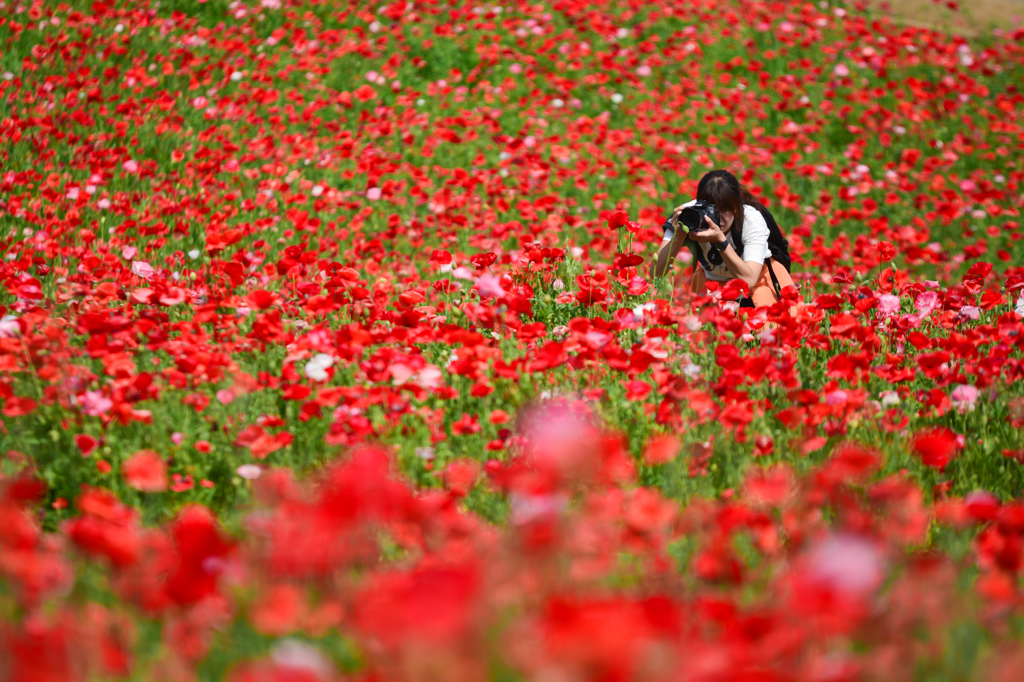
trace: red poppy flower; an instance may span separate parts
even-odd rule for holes
[[[180,512],[169,528],[177,551],[178,564],[168,577],[165,586],[167,594],[178,605],[192,604],[216,591],[218,579],[224,565],[222,558],[231,551],[232,546],[221,534],[215,519],[209,510],[199,505],[189,505]]]
[[[372,87],[367,84],[363,84],[354,91],[353,93],[358,101],[365,103],[377,98],[377,92]]]
[[[274,306],[277,302],[277,297],[272,293],[262,289],[252,292],[248,297],[256,309],[265,310]]]
[[[31,413],[37,405],[36,401],[27,397],[21,397],[13,396],[7,398],[4,403],[2,414],[8,417],[19,417]]]
[[[168,466],[161,456],[152,450],[140,450],[122,464],[122,474],[130,487],[143,492],[161,492],[168,489]]]
[[[678,437],[671,435],[661,435],[653,438],[649,441],[644,452],[644,463],[649,466],[668,463],[677,457],[681,448],[681,442]]]
[[[281,637],[299,628],[301,619],[305,611],[303,592],[297,586],[286,584],[278,584],[266,589],[253,607],[250,618],[254,629],[264,636]]]
[[[887,262],[893,260],[895,257],[897,252],[894,245],[886,241],[879,241],[876,247],[876,251],[880,262]]]
[[[914,437],[911,446],[913,451],[921,460],[927,466],[943,471],[954,457],[958,449],[956,433],[947,428],[941,427],[918,432]]]
[[[75,444],[79,449],[83,457],[88,457],[99,444],[98,440],[92,436],[87,434],[76,434],[74,437]]]
[[[628,214],[624,211],[615,211],[609,215],[607,223],[609,229],[617,229],[626,224],[628,220]]]
[[[461,458],[449,463],[445,468],[442,475],[446,486],[456,497],[464,497],[469,493],[481,472],[481,466],[477,460],[466,458]]]
[[[626,391],[626,397],[628,401],[637,402],[645,400],[652,391],[652,387],[650,383],[637,380],[630,380],[621,382]]]

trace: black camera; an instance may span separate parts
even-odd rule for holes
[[[721,220],[719,212],[715,205],[706,201],[696,201],[695,203],[682,209],[678,221],[687,227],[689,232],[700,232],[709,228],[704,219],[706,215],[716,225],[721,225]]]
[[[712,222],[721,227],[720,213],[715,205],[706,201],[696,201],[695,203],[682,209],[680,215],[671,215],[662,227],[667,235],[670,230],[676,232],[678,222],[685,226],[689,232],[699,232],[709,229],[704,219],[706,215]],[[702,249],[693,246],[693,252],[699,262],[704,263],[704,259],[713,266],[721,265],[723,261],[721,253],[714,249],[710,249],[705,255]]]

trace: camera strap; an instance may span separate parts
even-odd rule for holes
[[[777,295],[777,299],[781,302],[781,286],[773,268],[773,260],[770,256],[766,261],[766,265],[768,266],[770,277]]]
[[[704,255],[702,246],[698,243],[695,249],[693,249],[693,252],[696,257],[696,263],[702,266],[707,270],[712,270],[712,265],[708,261]]]

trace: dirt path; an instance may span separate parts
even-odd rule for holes
[[[973,36],[989,33],[994,29],[1009,30],[1024,26],[1024,0],[958,0],[960,6],[957,11],[950,11],[946,6],[946,0],[939,2],[932,0],[869,0],[871,4],[881,13],[887,14],[906,23],[951,31],[965,35]]]

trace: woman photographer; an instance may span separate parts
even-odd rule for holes
[[[707,281],[725,282],[738,278],[748,285],[750,295],[740,303],[745,307],[769,306],[780,300],[781,288],[794,284],[789,273],[790,260],[787,243],[769,211],[726,170],[715,170],[704,175],[698,183],[696,199],[676,208],[663,227],[664,239],[651,268],[652,277],[662,277],[683,246],[690,250],[695,260],[691,283],[691,292],[699,294],[705,293]],[[684,210],[695,207],[702,213],[703,225],[687,229],[679,219]],[[720,222],[712,220],[715,208]]]

